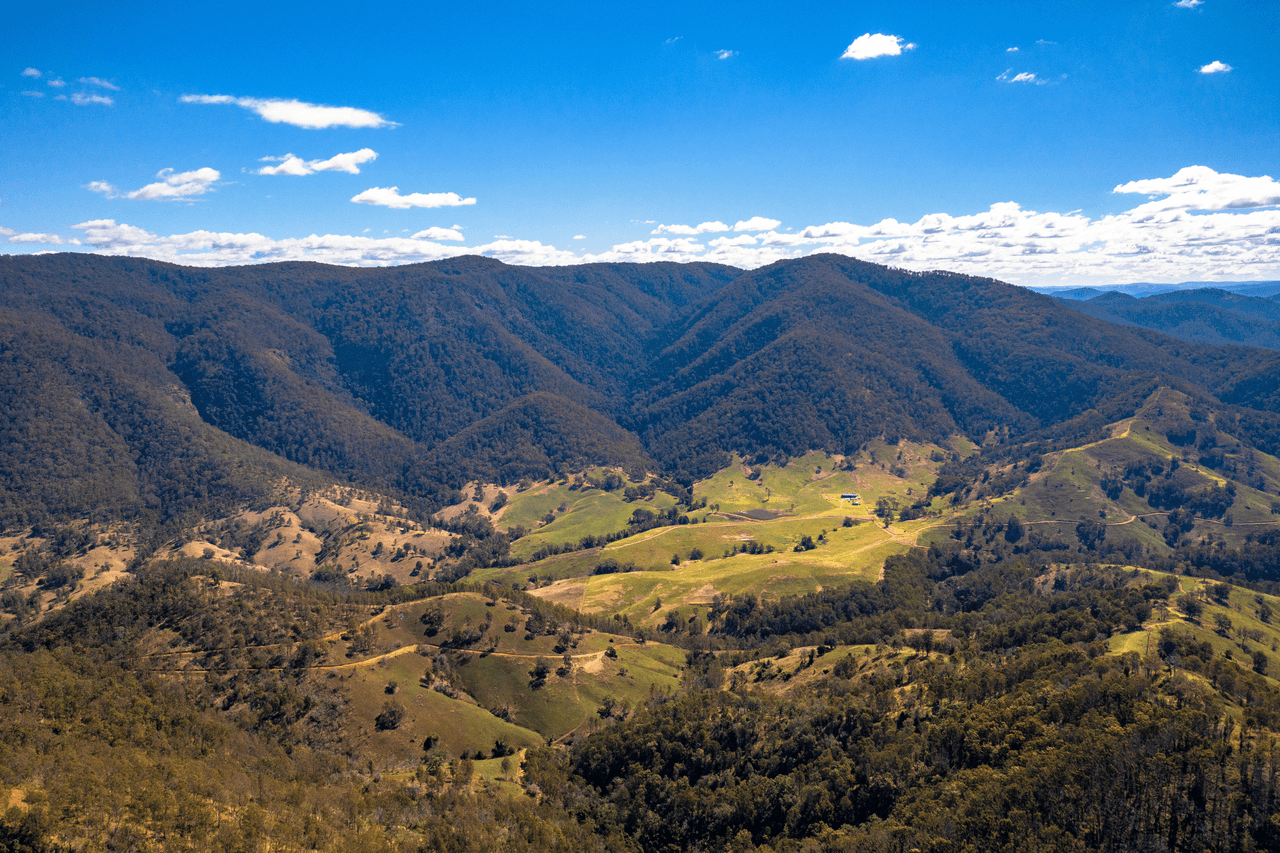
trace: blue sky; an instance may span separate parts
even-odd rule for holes
[[[30,2],[0,6],[3,163],[0,167],[0,241],[8,252],[70,250],[139,255],[199,265],[298,259],[357,264],[405,263],[474,252],[528,264],[612,260],[711,260],[747,267],[819,251],[836,251],[899,267],[955,269],[1033,285],[1280,277],[1280,60],[1275,49],[1280,3],[1224,0],[1135,0],[1123,3],[942,3],[674,4],[308,5],[72,4],[53,13]]]

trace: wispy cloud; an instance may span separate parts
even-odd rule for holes
[[[853,41],[841,56],[841,59],[866,60],[883,56],[896,56],[907,50],[911,50],[918,46],[913,43],[908,43],[900,36],[877,33],[866,33]]]
[[[370,128],[390,127],[396,124],[371,111],[352,107],[338,107],[312,104],[294,99],[264,99],[223,95],[204,95],[194,94],[180,96],[181,103],[212,104],[232,104],[254,112],[268,122],[287,124],[308,129],[321,129],[333,127]]]
[[[90,77],[83,77],[79,78],[79,82],[104,88],[114,91],[119,91],[119,87],[107,81],[95,76]]]
[[[1006,49],[1006,52],[1010,53],[1019,52],[1019,47],[1015,46]]]
[[[724,49],[716,51],[716,57],[720,60],[725,60],[737,55],[737,51]]]
[[[1036,42],[1037,45],[1044,46],[1053,45],[1057,45],[1057,42],[1055,41],[1043,39],[1038,39]]]
[[[1204,0],[1178,0],[1173,5],[1178,8],[1193,9],[1203,4]]]
[[[1211,74],[1226,73],[1233,70],[1232,66],[1226,64],[1216,60],[1199,68],[1199,73],[1207,75]]]
[[[683,38],[683,36],[677,36],[666,39],[664,43],[669,45],[677,42]]]
[[[32,97],[44,97],[44,92],[29,90],[25,90],[21,92],[22,95]]]
[[[1046,82],[1038,78],[1035,73],[1029,72],[1021,72],[1014,74],[1011,67],[996,78],[997,81],[1013,83],[1033,83],[1038,85],[1042,85]]]
[[[21,72],[21,76],[37,78],[42,77],[42,72],[33,67],[28,67]]]
[[[401,195],[397,187],[374,187],[358,194],[351,199],[351,202],[390,207],[395,209],[422,208],[434,208],[451,206],[476,205],[476,198],[463,198],[452,192],[440,193],[412,193],[408,195]]]
[[[125,198],[135,200],[170,200],[183,199],[205,194],[220,180],[220,173],[214,169],[206,167],[188,172],[176,173],[171,169],[162,169],[156,176],[160,180],[133,191],[122,193],[110,183],[99,181],[92,182],[86,186],[92,191],[101,193],[110,198]]]
[[[52,87],[59,88],[65,87],[67,83],[59,77],[47,81],[47,85]]]
[[[90,93],[82,93],[78,92],[72,94],[69,99],[73,103],[77,105],[84,105],[99,104],[108,106],[112,106],[114,102],[110,96],[101,95]]]
[[[376,159],[377,153],[368,147],[354,152],[341,153],[325,160],[316,160],[304,161],[292,154],[288,154],[283,157],[263,157],[263,161],[279,162],[279,166],[267,166],[259,168],[257,173],[263,175],[282,175],[305,176],[321,171],[340,171],[352,174],[360,174],[359,165]]]

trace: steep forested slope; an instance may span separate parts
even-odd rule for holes
[[[65,513],[83,513],[85,505],[54,485],[72,467],[91,480],[148,458],[136,433],[116,424],[123,410],[147,412],[147,424],[167,423],[174,406],[200,435],[231,436],[286,459],[350,480],[438,499],[454,484],[474,476],[509,480],[586,464],[649,465],[687,480],[722,466],[728,451],[774,458],[817,449],[849,454],[877,435],[941,441],[958,432],[979,441],[1017,439],[1099,410],[1108,421],[1124,417],[1159,383],[1244,408],[1253,434],[1280,437],[1269,411],[1280,407],[1274,383],[1280,358],[1264,351],[1203,346],[1088,318],[1048,298],[997,282],[946,273],[910,273],[829,254],[782,262],[749,273],[711,264],[594,265],[552,269],[518,268],[477,256],[388,269],[354,269],[295,263],[201,270],[136,259],[56,255],[2,259],[0,277],[11,363],[3,378],[13,434],[32,431],[36,411],[79,462],[45,464],[35,441],[8,442],[4,471],[24,471],[25,497],[7,499]],[[75,402],[81,386],[62,377],[67,369],[94,388],[91,423]],[[188,482],[227,482],[227,469],[216,467]],[[45,367],[22,365],[39,352]],[[166,449],[156,459],[186,458]]]
[[[1143,327],[1187,341],[1220,345],[1244,345],[1280,349],[1280,304],[1275,297],[1267,298],[1237,294],[1214,288],[1175,291],[1140,298],[1110,291],[1084,300],[1058,295],[1068,306],[1088,315],[1114,323]]]

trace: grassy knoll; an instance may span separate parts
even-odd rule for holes
[[[1192,420],[1188,397],[1166,388],[1155,392],[1135,416],[1110,426],[1110,437],[1079,447],[1045,455],[1042,465],[1023,486],[1004,496],[972,503],[957,515],[962,520],[987,512],[999,519],[1015,516],[1042,534],[1072,540],[1078,523],[1087,520],[1105,523],[1108,544],[1134,543],[1158,554],[1169,550],[1163,535],[1170,512],[1152,506],[1145,493],[1170,483],[1190,494],[1226,487],[1234,492],[1229,510],[1221,517],[1197,516],[1186,534],[1192,538],[1211,537],[1237,546],[1249,533],[1276,528],[1280,520],[1271,510],[1280,487],[1280,459],[1240,445],[1230,434],[1217,428],[1211,419]],[[1129,471],[1155,465],[1160,472],[1145,487],[1143,496],[1135,492],[1132,476],[1117,492],[1114,483]],[[1193,423],[1199,438],[1195,446],[1174,444],[1167,435],[1172,430],[1186,430]],[[1216,448],[1221,451],[1221,460],[1206,464]],[[1223,471],[1236,473],[1230,480]]]
[[[675,505],[675,501],[669,494],[659,493],[650,498],[631,502],[624,501],[622,490],[609,492],[593,489],[571,491],[567,485],[553,485],[536,494],[520,493],[512,498],[511,508],[503,513],[501,520],[504,527],[520,525],[534,530],[513,545],[512,552],[517,557],[529,556],[544,544],[560,545],[577,542],[587,535],[605,535],[625,528],[636,509],[662,511]],[[545,526],[541,521],[549,511],[557,516]]]
[[[554,625],[542,625],[535,634],[527,630],[532,612],[511,602],[471,593],[458,593],[392,607],[345,632],[347,639],[332,638],[327,666],[340,668],[315,674],[340,688],[349,700],[344,715],[378,758],[391,764],[420,758],[423,738],[434,735],[451,755],[491,749],[496,738],[518,748],[561,737],[592,719],[606,697],[635,706],[655,691],[671,691],[678,687],[684,652],[660,643],[637,644],[629,637],[598,632],[567,634]],[[394,731],[377,732],[373,722],[387,701],[399,702],[406,710],[406,721]],[[457,633],[485,626],[477,641],[458,646]],[[549,668],[544,680],[537,684],[531,674],[540,660]],[[571,665],[565,669],[563,654],[568,652]],[[386,692],[394,682],[395,694]]]
[[[561,655],[542,656],[493,654],[475,657],[459,668],[461,681],[480,703],[495,708],[510,708],[515,721],[553,740],[581,727],[596,716],[596,711],[607,696],[634,706],[643,702],[653,690],[671,691],[677,688],[685,654],[681,650],[655,643],[640,645],[629,642],[614,643],[616,658],[606,656],[605,651],[587,652],[570,649],[571,668],[562,674],[564,663]],[[536,686],[531,673],[541,658],[551,671],[541,686]]]
[[[1236,661],[1247,669],[1253,668],[1253,655],[1260,652],[1267,660],[1264,676],[1280,684],[1280,602],[1280,598],[1231,585],[1228,596],[1219,599],[1215,594],[1219,586],[1216,582],[1140,569],[1150,576],[1174,578],[1184,593],[1194,597],[1202,609],[1195,618],[1186,613],[1178,596],[1173,598],[1173,606],[1157,608],[1152,617],[1140,630],[1110,637],[1109,648],[1112,653],[1134,652],[1147,659],[1157,654],[1161,631],[1175,631],[1192,637],[1198,643],[1209,643],[1215,656],[1225,656]]]
[[[430,736],[438,737],[440,746],[456,756],[464,751],[490,750],[497,739],[520,748],[541,744],[544,738],[535,731],[500,719],[478,704],[449,697],[418,683],[423,671],[423,661],[414,653],[386,660],[370,666],[353,668],[325,678],[337,683],[347,701],[343,711],[344,725],[362,746],[362,753],[387,766],[421,760],[423,740]],[[375,722],[387,702],[398,703],[405,711],[404,721],[394,730],[378,731]],[[393,680],[397,685],[395,695],[386,693],[387,687]]]

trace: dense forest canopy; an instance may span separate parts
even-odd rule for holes
[[[942,441],[954,434],[1015,439],[1058,427],[1095,410],[1112,419],[1158,381],[1248,409],[1258,442],[1275,435],[1277,355],[1264,351],[1196,345],[1087,318],[1049,298],[994,281],[942,273],[914,273],[829,255],[782,262],[750,272],[709,264],[612,264],[533,269],[472,257],[387,269],[354,269],[295,263],[199,270],[139,259],[64,254],[0,258],[3,466],[2,523],[20,526],[42,516],[81,516],[90,503],[136,517],[181,513],[193,501],[240,500],[293,462],[334,477],[443,501],[462,479],[512,480],[590,464],[646,465],[689,482],[722,467],[729,453],[780,459],[814,449],[850,454],[877,436]],[[163,470],[177,457],[195,464]]]

